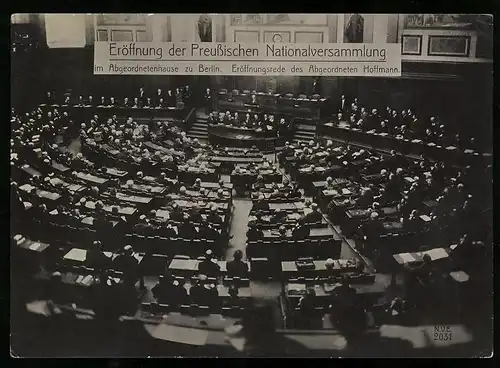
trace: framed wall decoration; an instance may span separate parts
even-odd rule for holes
[[[134,25],[142,25],[142,26],[146,25],[146,18],[147,18],[145,14],[96,14],[96,25],[107,25],[111,26],[116,25],[125,25],[129,26]]]
[[[421,55],[422,51],[422,35],[404,35],[402,36],[401,47],[401,54],[404,55]]]
[[[469,29],[472,25],[469,18],[460,14],[408,14],[404,16],[404,28],[411,29],[427,28],[442,29]]]
[[[430,35],[428,45],[428,55],[433,56],[447,56],[468,57],[470,52],[470,48],[471,36],[434,36]]]
[[[107,41],[109,40],[108,35],[108,30],[98,30],[97,33],[97,41]]]
[[[133,35],[133,31],[131,30],[112,30],[111,33],[111,41],[114,42],[133,42],[134,40]]]
[[[150,41],[147,32],[142,30],[137,30],[136,33],[136,41],[139,42],[146,42]]]

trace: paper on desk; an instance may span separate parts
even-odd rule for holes
[[[26,306],[27,311],[33,313],[41,315],[48,316],[47,317],[51,315],[50,309],[49,309],[47,301],[32,301],[34,302],[27,303]]]
[[[305,291],[306,289],[306,285],[304,284],[294,284],[290,283],[292,284],[288,284],[288,291]]]
[[[351,194],[351,191],[346,188],[344,188],[343,187],[342,192],[344,195],[348,195]]]
[[[193,345],[201,346],[205,345],[206,341],[208,337],[208,331],[200,329],[174,326],[166,324],[161,324],[153,331],[152,336],[155,338],[162,340]]]
[[[427,222],[431,221],[431,218],[429,216],[425,215],[421,215],[420,217],[423,221]]]
[[[35,251],[39,249],[41,245],[41,243],[37,242],[35,242],[29,246],[30,251],[31,250],[34,250]]]
[[[416,260],[414,256],[413,256],[409,253],[402,253],[398,255],[403,261],[404,263],[408,263],[415,262]]]
[[[82,284],[87,286],[90,285],[91,282],[93,278],[92,279],[92,275],[89,275],[85,276],[81,282]]]
[[[85,261],[86,257],[86,250],[77,248],[72,248],[64,257],[64,259],[68,259],[72,260],[81,261],[81,262]]]
[[[436,260],[449,257],[448,256],[448,253],[442,248],[436,248],[422,253],[426,253],[430,255],[432,260]]]

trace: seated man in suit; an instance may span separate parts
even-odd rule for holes
[[[419,217],[418,212],[416,209],[412,210],[408,218],[401,218],[402,222],[406,230],[407,228],[409,232],[416,232],[414,233],[421,231],[423,227],[423,220]]]
[[[356,199],[355,203],[356,207],[363,207],[368,206],[373,202],[374,198],[374,194],[372,189],[370,188],[365,188],[361,190],[361,195]]]
[[[308,213],[304,216],[304,221],[307,223],[317,223],[322,221],[322,215],[319,211],[318,206],[316,203],[312,203],[311,205],[311,209],[312,211]]]
[[[140,287],[144,289],[144,280],[140,273],[140,267],[138,259],[134,257],[134,253],[133,248],[129,245],[124,247],[122,252],[114,259],[113,264],[113,268],[120,271],[124,272],[124,278],[135,284],[138,278],[140,278]]]
[[[185,214],[183,220],[182,224],[178,227],[178,233],[180,237],[187,239],[196,239],[198,235],[198,232],[195,227],[190,218],[187,214]]]
[[[204,303],[206,299],[206,292],[202,282],[206,282],[207,277],[206,276],[206,275],[201,274],[196,281],[191,287],[189,291],[189,297],[191,304],[202,305],[204,305]]]
[[[181,305],[187,302],[188,298],[187,291],[181,283],[177,280],[172,281],[167,278],[160,278],[159,282],[152,290],[153,295],[159,303],[163,303],[175,306]]]
[[[200,275],[198,281],[191,288],[189,294],[192,304],[207,306],[216,306],[219,302],[219,296],[218,291],[215,285],[206,283],[207,279],[206,275]]]
[[[213,240],[215,241],[219,238],[220,234],[214,226],[210,224],[207,220],[202,219],[201,224],[199,230],[199,237],[202,239]]]
[[[91,248],[87,250],[86,261],[89,267],[96,269],[97,272],[107,267],[109,263],[109,259],[104,254],[101,241],[96,240],[98,241],[94,241]]]
[[[248,224],[247,238],[249,241],[253,241],[262,239],[264,235],[262,230],[258,228],[256,223],[254,221],[250,221]]]
[[[209,204],[210,213],[207,216],[207,221],[212,224],[222,224],[222,220],[221,216],[216,213],[217,209],[215,203],[213,203]]]
[[[288,196],[288,197],[293,199],[297,199],[301,198],[302,194],[297,183],[292,183],[291,186]]]
[[[333,182],[333,178],[329,176],[329,177],[326,178],[326,184],[325,189],[333,189],[334,184]]]
[[[258,201],[254,204],[253,209],[258,210],[265,211],[269,210],[269,203],[268,203],[263,195],[261,195],[260,197],[259,195]]]
[[[190,217],[191,221],[198,224],[198,223],[202,223],[204,221],[202,215],[202,214],[198,206],[192,206],[190,213]]]
[[[117,270],[124,272],[129,272],[137,268],[138,260],[134,257],[134,253],[133,249],[130,245],[126,245],[121,251],[119,255],[114,259],[113,263],[113,267]]]
[[[168,239],[175,238],[177,237],[177,233],[174,227],[169,223],[165,224],[159,228],[159,235],[164,238]]]
[[[280,208],[277,208],[271,218],[270,222],[273,224],[284,223],[286,220],[287,216],[286,212],[282,212]]]
[[[227,298],[224,302],[224,306],[232,308],[236,308],[240,307],[240,309],[243,305],[242,297],[241,299],[239,296],[239,290],[237,286],[231,285],[228,290],[229,298]]]
[[[306,223],[305,217],[301,217],[303,218],[300,218],[297,224],[292,230],[292,238],[295,240],[301,240],[305,239],[309,236],[310,232],[310,228]]]
[[[184,221],[184,214],[182,210],[177,204],[178,203],[174,203],[172,206],[172,210],[169,215],[169,216],[171,220],[176,222],[180,222]]]
[[[356,304],[357,300],[357,293],[355,289],[350,286],[348,279],[344,277],[341,282],[340,286],[337,286],[332,294],[332,298],[330,308],[340,313],[351,308]]]
[[[300,298],[298,303],[299,311],[299,315],[304,323],[304,327],[309,327],[312,321],[311,320],[314,316],[315,309],[316,303],[316,293],[314,289],[308,288],[305,295]]]
[[[383,225],[379,218],[379,214],[376,212],[372,212],[369,219],[361,225],[363,234],[364,236],[364,240],[376,240],[382,234],[384,230]]]
[[[385,188],[386,198],[390,201],[398,197],[403,189],[402,184],[395,175],[396,174],[392,173],[390,175],[389,173],[388,181]]]
[[[173,293],[173,284],[171,279],[167,277],[160,277],[158,282],[151,290],[154,297],[160,303],[168,303],[173,301],[172,295]]]
[[[235,277],[239,277],[242,278],[247,276],[248,274],[248,264],[243,261],[242,262],[243,254],[241,250],[236,250],[234,254],[234,259],[231,261],[227,262],[227,267],[226,265],[228,277],[229,276]]]
[[[264,176],[258,175],[256,179],[256,181],[252,186],[252,190],[255,191],[259,191],[265,188],[265,185],[263,177]]]
[[[205,259],[199,263],[198,267],[198,271],[202,274],[212,277],[218,276],[220,273],[220,267],[218,263],[217,264],[217,260],[214,256],[213,253],[210,249],[206,251],[205,255]]]

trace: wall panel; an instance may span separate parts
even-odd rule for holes
[[[296,31],[295,34],[295,40],[293,40],[297,43],[323,43],[324,41],[324,33],[322,32],[306,31]]]
[[[257,30],[235,30],[233,34],[233,42],[242,43],[256,43],[260,42],[260,32]]]

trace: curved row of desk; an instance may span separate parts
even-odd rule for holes
[[[451,146],[446,147],[432,143],[426,143],[421,140],[400,139],[385,133],[378,133],[371,131],[363,131],[345,126],[341,126],[334,123],[328,123],[317,125],[317,135],[327,136],[334,140],[348,143],[357,144],[376,149],[389,151],[392,150],[408,155],[421,156],[441,161],[453,161],[466,164],[482,159],[486,162],[490,163],[492,159],[492,153],[481,153],[469,149],[461,150],[457,147]]]
[[[262,151],[267,151],[279,146],[283,146],[286,138],[279,137],[276,130],[268,131],[257,131],[253,129],[242,128],[222,125],[210,125],[208,129],[209,140],[211,144],[225,146],[243,148],[250,148],[255,147]]]

